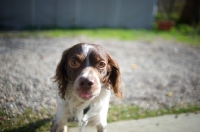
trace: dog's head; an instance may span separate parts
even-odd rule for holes
[[[91,44],[80,43],[72,47],[63,52],[63,54],[60,62],[57,67],[56,72],[56,74],[54,78],[58,85],[59,90],[59,94],[62,99],[65,99],[65,95],[67,88],[68,90],[69,83],[72,83],[72,91],[79,99],[84,100],[89,100],[99,95],[100,92],[102,87],[101,86],[105,84],[105,85],[109,84],[113,90],[115,95],[118,97],[121,97],[121,93],[119,90],[120,75],[120,71],[118,65],[108,54],[104,48],[99,45]]]

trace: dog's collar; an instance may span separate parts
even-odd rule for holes
[[[83,111],[83,118],[80,123],[79,126],[80,124],[80,131],[83,132],[85,128],[86,124],[87,126],[88,121],[88,117],[86,115],[89,110],[90,110],[90,106],[86,107]]]
[[[87,113],[90,109],[90,105],[84,109],[83,112],[84,115],[87,114]]]

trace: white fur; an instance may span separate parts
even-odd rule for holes
[[[72,86],[69,86],[65,96],[66,100],[61,99],[59,95],[57,95],[57,108],[55,118],[54,126],[56,126],[56,128],[52,128],[52,130],[50,131],[54,132],[55,130],[59,132],[62,130],[62,132],[67,132],[67,125],[69,124],[68,119],[74,117],[75,117],[78,119],[79,123],[80,126],[81,124],[83,119],[88,123],[87,125],[97,126],[98,131],[102,132],[106,132],[105,128],[107,124],[107,115],[109,104],[109,103],[111,92],[109,89],[102,86],[100,94],[90,101],[86,101],[84,102],[78,99],[77,98],[73,93],[72,95]],[[90,108],[88,112],[84,115],[83,114],[83,110],[88,106],[90,106]]]
[[[90,49],[94,48],[90,45],[85,44],[83,45],[82,46],[83,55],[86,57],[86,66],[89,66],[89,60],[88,56]]]

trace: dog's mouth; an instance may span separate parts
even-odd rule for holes
[[[79,90],[81,91],[78,91],[74,92],[74,95],[80,100],[84,101],[88,101],[93,99],[100,93],[96,91],[97,92],[85,91]]]
[[[78,96],[80,96],[78,97],[84,100],[89,100],[94,98],[97,94],[98,93],[88,92],[90,91],[86,92],[83,91],[79,92]]]
[[[79,94],[80,97],[86,99],[91,98],[93,96],[90,94],[86,93],[83,93]]]

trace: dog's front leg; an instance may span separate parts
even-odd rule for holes
[[[52,122],[52,125],[50,131],[51,132],[67,132],[67,123],[64,119],[63,121],[61,117],[60,119],[56,114]]]
[[[50,131],[51,132],[67,132],[67,125],[65,125],[61,122],[58,122],[58,121],[54,119],[52,123],[52,125]]]
[[[106,132],[106,125],[99,124],[97,127],[97,132]]]

